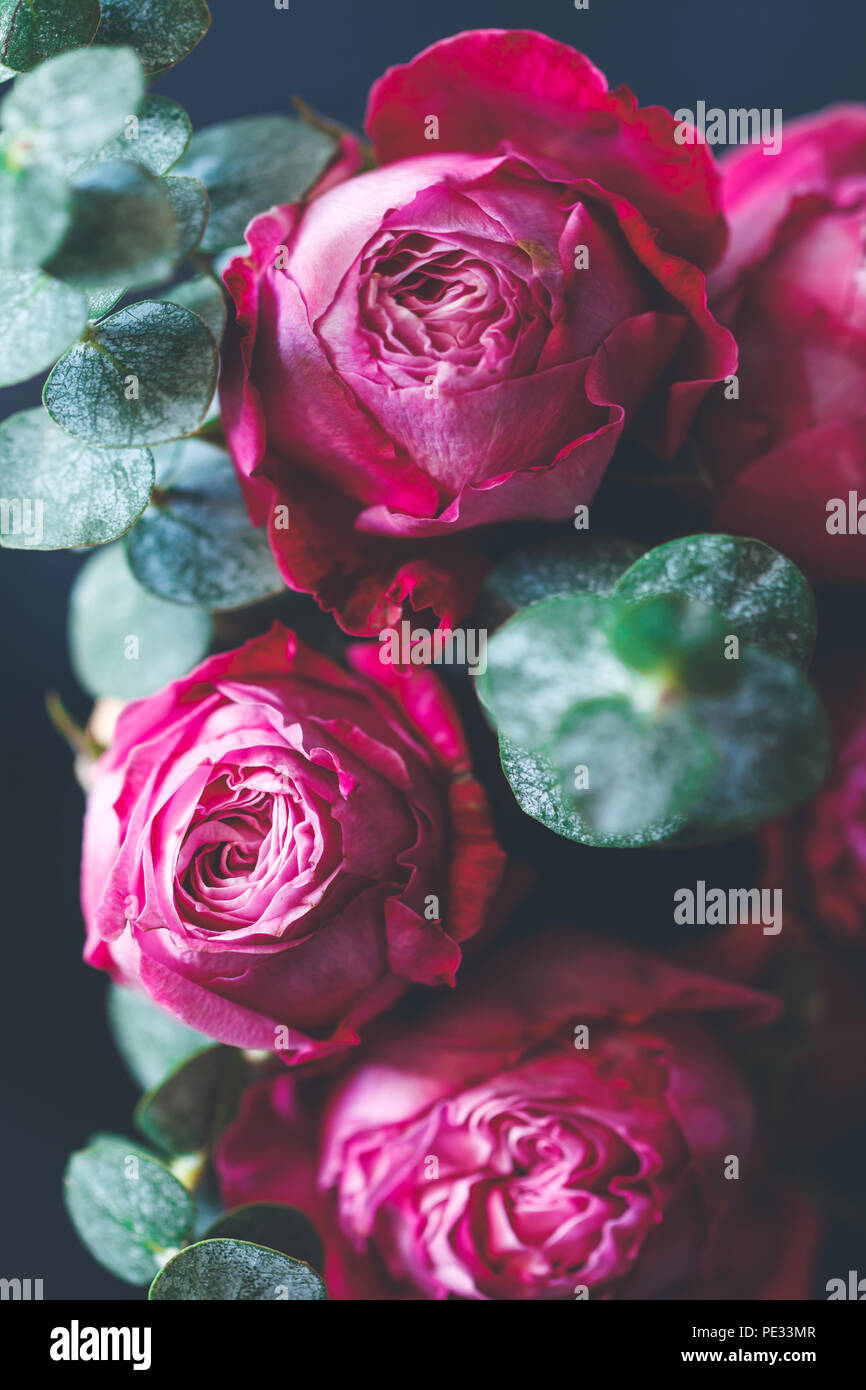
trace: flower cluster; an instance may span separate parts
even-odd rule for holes
[[[144,1101],[143,1128],[176,1154],[210,1153],[228,1218],[211,1239],[293,1262],[300,1296],[378,1300],[809,1299],[823,1223],[789,1153],[818,1147],[797,1097],[829,1138],[866,1099],[860,1042],[866,906],[866,683],[822,650],[816,689],[806,676],[817,631],[812,581],[866,581],[863,268],[866,108],[844,107],[787,125],[773,146],[714,159],[704,134],[608,85],[587,57],[537,32],[486,30],[446,39],[376,81],[369,96],[365,141],[343,132],[297,195],[262,200],[223,272],[232,306],[220,377],[221,426],[259,547],[222,569],[188,541],[171,569],[172,508],[195,529],[197,496],[225,484],[211,445],[160,487],[127,553],[137,578],[175,602],[181,569],[221,594],[222,625],[180,677],[125,705],[103,756],[89,766],[82,880],[88,962],[112,975],[130,1053],[130,1009],[155,1004],[174,1071]],[[642,459],[672,518],[656,533],[581,537],[591,503],[616,479],[619,446]],[[187,1100],[229,1050],[244,1074],[217,1130],[199,1128]],[[479,682],[430,670],[431,634],[469,620]],[[748,833],[733,849],[734,882],[723,926],[705,911],[721,843]],[[191,1244],[157,1273],[153,1297],[176,1297],[184,1269],[209,1279],[202,1246]],[[318,1230],[269,1235],[261,1203],[301,1209]],[[635,875],[646,922],[608,910],[607,886]],[[679,878],[665,935],[649,926],[664,861]],[[673,904],[700,898],[702,919],[675,933]],[[157,1251],[188,1246],[183,1230],[137,1254],[139,1277]],[[72,1215],[85,1230],[82,1167],[70,1183]],[[706,535],[674,520],[685,495]],[[761,887],[777,892],[771,930],[761,916]],[[249,597],[271,605],[245,629]]]

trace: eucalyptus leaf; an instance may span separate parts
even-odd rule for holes
[[[89,558],[75,581],[70,600],[69,639],[72,662],[80,683],[95,697],[110,696],[128,700],[151,694],[188,672],[206,655],[214,632],[211,616],[200,610],[178,608],[147,593],[130,574],[122,547],[110,547]]]
[[[140,444],[157,443],[194,433],[204,418],[215,391],[219,356],[214,336],[196,314],[176,304],[144,300],[118,312],[91,329],[89,337],[61,359],[47,380],[44,395],[46,408],[61,427],[96,444],[129,447]]]
[[[148,95],[137,115],[130,114],[125,120],[123,133],[109,141],[88,158],[87,164],[112,160],[132,160],[156,176],[165,175],[184,154],[193,132],[188,113],[176,102],[166,97]]]
[[[95,1259],[117,1277],[132,1285],[151,1282],[165,1261],[166,1255],[177,1250],[190,1235],[195,1213],[187,1190],[163,1165],[136,1152],[133,1146],[125,1156],[120,1145],[107,1143],[83,1150],[71,1156],[64,1178],[64,1199],[71,1219],[80,1238]]]
[[[20,72],[28,71],[40,63],[70,49],[84,47],[90,43],[96,32],[100,18],[99,0],[0,0],[0,60],[11,69]]]
[[[301,197],[323,173],[337,149],[333,138],[289,116],[250,116],[197,131],[175,172],[197,177],[207,189],[211,203],[211,215],[202,245],[206,251],[217,251],[242,242],[246,227],[255,215],[278,203],[290,203]]]
[[[592,830],[581,815],[573,798],[565,789],[560,771],[544,755],[526,750],[505,737],[500,737],[500,756],[503,772],[521,809],[529,816],[560,836],[580,843],[593,843]],[[618,847],[621,842],[614,840],[611,844]]]
[[[685,703],[690,715],[701,724],[714,750],[718,770],[706,793],[697,804],[682,837],[684,843],[702,843],[743,834],[787,812],[814,794],[828,773],[831,754],[831,741],[825,712],[816,691],[795,665],[758,648],[746,649],[739,660],[743,672],[736,690],[721,697],[692,697]]]
[[[666,725],[646,721],[647,713],[624,705],[618,715],[603,702],[575,707],[564,720],[557,738],[544,750],[528,750],[503,737],[499,742],[503,770],[522,809],[559,835],[596,847],[639,847],[660,842],[675,847],[714,843],[740,836],[791,810],[815,793],[827,772],[832,748],[825,717],[817,695],[797,667],[754,648],[742,656],[743,673],[736,690],[721,697],[687,697],[664,711]],[[578,785],[587,772],[589,787]]]
[[[65,236],[70,222],[71,196],[68,187],[50,172],[37,166],[11,168],[0,165],[0,266],[12,269],[35,269],[50,258]]]
[[[245,1205],[223,1214],[204,1232],[203,1239],[237,1239],[276,1250],[319,1271],[324,1270],[325,1252],[321,1238],[307,1214],[296,1207],[270,1202]]]
[[[154,460],[147,449],[118,450],[94,448],[60,430],[40,408],[15,414],[0,426],[0,495],[6,499],[17,499],[28,504],[40,535],[34,539],[32,527],[0,532],[0,543],[9,548],[56,549],[99,545],[114,539],[131,527],[147,505],[154,480]]]
[[[814,793],[826,774],[830,753],[826,717],[814,690],[796,665],[751,643],[729,660],[723,631],[731,619],[673,589],[620,601],[618,587],[612,598],[578,596],[544,599],[513,616],[487,643],[488,671],[479,677],[479,693],[500,736],[503,769],[522,808],[560,835],[595,846],[690,845],[730,839],[787,812]]]
[[[732,689],[740,679],[741,669],[739,660],[725,655],[728,638],[726,619],[714,609],[676,593],[660,593],[620,605],[610,632],[611,649],[633,670],[656,676],[670,690],[703,694],[721,694]]]
[[[503,771],[519,805],[524,812],[559,836],[590,847],[636,849],[667,842],[676,832],[682,823],[678,816],[647,825],[640,833],[629,835],[602,835],[582,814],[574,798],[564,785],[561,773],[545,755],[524,749],[505,738],[500,738],[500,755]]]
[[[89,1149],[111,1149],[119,1153],[123,1156],[137,1155],[166,1167],[164,1159],[142,1146],[138,1140],[110,1132],[97,1132],[90,1136],[84,1148]]]
[[[218,1239],[202,1241],[189,1246],[168,1262],[153,1282],[149,1295],[150,1300],[194,1301],[319,1301],[328,1299],[323,1281],[309,1266],[266,1247],[237,1240]]]
[[[82,293],[38,271],[17,272],[0,269],[0,387],[26,380],[50,366],[83,331],[87,320],[87,306]]]
[[[588,593],[606,597],[611,594],[619,578],[642,553],[643,548],[636,543],[620,538],[575,532],[574,537],[560,538],[511,552],[487,577],[482,593],[482,603],[488,618],[487,627],[498,626],[517,611],[547,598],[573,594]]]
[[[615,589],[615,598],[631,601],[661,594],[680,594],[716,609],[723,617],[731,634],[807,668],[814,648],[817,622],[815,604],[811,589],[801,572],[786,557],[760,541],[718,534],[689,536],[657,547],[646,553],[623,574]]]
[[[168,279],[181,252],[181,229],[175,208],[164,184],[133,161],[115,161],[88,166],[79,173],[72,184],[73,211],[71,232],[50,264],[52,273],[85,289],[97,289],[111,283],[122,283],[128,287],[139,287]]]
[[[55,57],[18,79],[0,111],[7,134],[26,141],[33,158],[64,173],[70,159],[84,158],[122,131],[125,119],[138,111],[144,94],[144,77],[140,63],[130,48],[92,48],[80,49]]]
[[[270,550],[266,532],[251,526],[230,456],[224,451],[199,440],[187,440],[157,450],[158,487],[150,507],[129,542],[128,555],[131,569],[143,586],[166,600],[218,610],[242,607],[283,589],[284,585]]]
[[[179,227],[180,236],[177,258],[184,259],[199,245],[207,223],[209,210],[208,196],[202,184],[196,178],[169,176],[159,181],[167,197]]]
[[[610,649],[609,632],[616,610],[611,601],[591,594],[548,598],[520,611],[493,634],[487,645],[487,671],[477,677],[478,694],[494,724],[503,735],[527,748],[540,748],[546,744],[569,709],[579,701],[633,693],[637,679]]]
[[[165,301],[176,303],[195,312],[212,331],[218,344],[222,343],[227,321],[227,310],[225,298],[220,284],[210,276],[204,275],[195,277],[176,286],[165,296]]]
[[[565,791],[573,798],[592,836],[592,843],[604,844],[614,840],[630,839],[633,844],[655,842],[662,827],[665,837],[682,827],[716,770],[716,760],[708,739],[696,721],[679,705],[670,705],[654,712],[637,711],[627,700],[595,700],[575,706],[561,723],[550,751],[551,760],[561,773]]]
[[[133,1076],[146,1091],[153,1089],[172,1071],[189,1057],[212,1044],[212,1040],[186,1025],[154,1004],[147,995],[111,983],[108,995],[108,1014],[113,1037],[126,1064]]]
[[[174,65],[190,53],[207,32],[211,22],[210,12],[204,0],[102,0],[102,20],[97,36],[97,43],[128,44],[136,50],[147,72],[151,74],[162,71]]]
[[[235,1049],[211,1044],[183,1061],[153,1089],[143,1097],[136,1111],[136,1124],[143,1134],[158,1147],[173,1155],[190,1154],[209,1149],[234,1117],[245,1078],[245,1069],[239,1052]]]
[[[85,291],[88,311],[88,319],[92,321],[98,321],[107,315],[125,295],[127,287],[103,287]]]

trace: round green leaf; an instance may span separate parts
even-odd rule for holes
[[[335,153],[334,139],[294,118],[283,116],[253,116],[214,126],[195,133],[177,172],[197,177],[208,191],[211,203],[210,220],[201,246],[210,252],[241,243],[246,227],[255,215],[278,203],[289,203],[301,197],[322,174]]]
[[[501,735],[499,744],[502,769],[522,810],[528,815],[562,837],[580,842],[592,834],[579,812],[573,798],[565,792],[560,774],[548,759],[541,754],[530,752]]]
[[[132,161],[117,161],[89,166],[79,173],[73,183],[73,219],[70,233],[50,264],[52,273],[83,288],[97,289],[115,282],[134,288],[170,278],[180,250],[181,228],[164,184]]]
[[[725,651],[728,624],[718,612],[702,603],[692,601],[677,593],[661,593],[621,605],[611,628],[610,639],[612,649],[627,665],[640,672],[656,674],[669,688],[704,694],[720,694],[733,688],[740,678],[740,661],[726,658]]]
[[[0,0],[0,60],[11,69],[21,72],[27,71],[44,61],[68,50],[87,46],[95,35],[100,19],[100,0]]]
[[[93,1148],[118,1150],[122,1155],[136,1154],[165,1167],[164,1160],[143,1146],[137,1140],[110,1132],[97,1132],[90,1136],[85,1147],[89,1150]]]
[[[145,100],[138,115],[126,117],[124,132],[104,145],[89,158],[88,164],[112,160],[132,160],[156,176],[165,175],[182,156],[191,140],[192,128],[188,114],[178,103],[166,97],[149,95]]]
[[[145,1090],[153,1089],[182,1062],[211,1044],[211,1040],[158,1007],[146,995],[111,983],[108,995],[108,1014],[113,1037],[126,1064],[134,1077]]]
[[[50,366],[83,331],[87,320],[87,307],[82,293],[38,271],[17,272],[0,269],[0,387],[26,380]]]
[[[142,584],[158,596],[179,604],[193,604],[215,610],[238,608],[282,590],[284,585],[270,550],[266,532],[251,525],[230,457],[223,450],[198,440],[189,440],[157,450],[158,485],[152,505],[129,540],[128,553],[131,569]]]
[[[546,599],[520,611],[493,634],[487,645],[487,670],[477,678],[478,693],[492,721],[503,735],[525,747],[538,748],[546,744],[570,708],[579,701],[631,693],[638,678],[626,668],[609,647],[608,632],[616,610],[609,600],[592,595],[573,595]]]
[[[742,655],[743,672],[737,690],[722,697],[688,697],[667,710],[669,719],[687,720],[692,729],[672,748],[663,740],[641,753],[609,719],[605,735],[603,712],[580,734],[565,721],[563,746],[530,751],[502,738],[500,747],[503,770],[522,809],[560,835],[593,846],[637,847],[662,841],[672,846],[707,844],[734,838],[792,810],[816,791],[828,771],[831,747],[825,716],[815,691],[794,665],[753,648]],[[631,758],[634,784],[629,786],[625,761],[620,789],[624,800],[638,809],[643,796],[648,818],[659,815],[658,787],[669,789],[676,815],[664,815],[635,834],[604,834],[583,814],[578,797],[562,786],[562,773],[575,777],[577,767],[588,767],[592,791],[593,767],[605,777],[612,761]],[[689,799],[705,772],[693,732],[711,749],[714,770],[692,804]],[[605,816],[603,825],[625,824]],[[641,713],[633,708],[633,717],[639,722]]]
[[[129,45],[135,49],[148,73],[163,71],[179,62],[198,44],[210,26],[211,18],[207,4],[202,0],[102,0],[102,20],[97,36],[97,43]]]
[[[721,697],[691,697],[684,703],[690,715],[701,725],[714,750],[718,771],[691,815],[682,835],[683,843],[703,843],[743,834],[789,811],[815,793],[827,774],[831,753],[831,742],[825,712],[816,692],[802,672],[790,662],[753,647],[740,656],[741,678],[736,690]]]
[[[307,1265],[265,1247],[237,1240],[218,1239],[202,1241],[188,1247],[166,1264],[151,1286],[149,1296],[150,1300],[197,1301],[319,1301],[328,1299],[322,1279]]]
[[[489,613],[488,626],[497,626],[521,609],[547,598],[571,594],[590,593],[605,597],[611,594],[618,579],[642,552],[642,547],[631,541],[614,537],[575,533],[574,537],[562,538],[514,551],[492,571],[485,582],[482,599],[485,611]]]
[[[153,693],[191,670],[206,655],[214,631],[210,615],[200,610],[184,610],[148,595],[129,572],[122,547],[110,547],[89,558],[75,582],[70,599],[69,640],[73,666],[82,685],[93,695],[132,699]]]
[[[681,820],[677,817],[646,825],[641,833],[604,836],[585,819],[570,792],[565,790],[561,773],[546,756],[521,748],[505,738],[500,738],[500,755],[503,771],[522,810],[556,834],[575,842],[598,848],[641,848],[667,840],[680,826]]]
[[[8,548],[57,549],[100,545],[121,535],[133,524],[148,503],[154,480],[153,458],[147,449],[105,450],[90,446],[58,429],[41,408],[12,415],[0,428],[0,497],[20,500],[25,513],[31,513],[33,525],[0,532],[0,542]]]
[[[729,633],[807,668],[813,651],[816,634],[816,609],[811,589],[801,572],[785,557],[760,541],[724,535],[707,534],[687,537],[657,547],[642,556],[623,574],[615,589],[615,598],[631,601],[658,594],[681,594],[715,609],[724,617]]]
[[[117,1277],[131,1284],[144,1284],[152,1280],[164,1263],[167,1254],[176,1251],[190,1235],[195,1214],[189,1194],[179,1181],[161,1164],[139,1154],[133,1145],[125,1156],[121,1145],[101,1144],[72,1155],[64,1177],[64,1199],[76,1232],[91,1254]]]
[[[175,287],[165,296],[165,301],[175,303],[187,308],[196,313],[212,331],[218,344],[222,342],[227,322],[227,311],[225,297],[219,282],[209,276],[204,275],[190,279]]]
[[[92,321],[98,321],[110,312],[126,293],[126,287],[104,287],[85,291],[88,310],[88,319]]]
[[[562,775],[564,791],[574,800],[597,845],[627,839],[633,844],[650,843],[672,834],[682,826],[717,768],[710,744],[698,725],[681,706],[671,705],[654,712],[637,712],[627,700],[597,700],[574,706],[560,726],[549,756]]]
[[[179,228],[180,238],[177,259],[184,259],[194,250],[201,240],[208,219],[209,207],[208,196],[202,184],[194,178],[170,176],[160,180],[160,184],[167,196]]]
[[[245,1078],[244,1068],[240,1053],[234,1048],[210,1045],[183,1061],[153,1089],[143,1097],[136,1110],[136,1124],[143,1134],[158,1147],[173,1155],[191,1154],[210,1149],[234,1117]]]
[[[325,1253],[321,1238],[306,1213],[297,1208],[277,1203],[265,1202],[245,1205],[223,1214],[207,1229],[202,1239],[235,1239],[270,1248],[321,1271],[324,1267]]]
[[[71,195],[66,185],[56,179],[53,174],[37,166],[27,166],[14,169],[0,165],[0,265],[13,269],[29,269],[38,267],[52,255],[66,234],[70,219]]]
[[[74,435],[102,445],[131,446],[165,441],[194,433],[204,418],[215,391],[219,355],[213,334],[196,314],[175,304],[144,300],[118,312],[91,329],[89,337],[59,361],[48,379],[44,394],[45,405],[58,424]]]
[[[7,133],[27,144],[32,157],[63,172],[70,159],[84,158],[122,130],[125,118],[137,112],[144,94],[144,76],[139,62],[130,48],[88,48],[73,51],[52,59],[18,80],[2,106],[2,117]]]

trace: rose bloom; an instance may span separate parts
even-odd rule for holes
[[[319,1058],[357,1042],[357,1027],[386,1008],[412,983],[453,983],[464,941],[480,929],[502,875],[503,857],[493,838],[483,791],[470,774],[467,750],[451,704],[431,672],[383,667],[374,648],[355,650],[352,675],[309,649],[278,625],[266,636],[209,660],[161,693],[124,708],[111,747],[97,765],[85,821],[81,893],[87,926],[86,959],[121,983],[136,986],[184,1022],[223,1042],[250,1049],[276,1049],[287,1063]]]
[[[724,160],[724,207],[732,229],[728,254],[710,282],[714,311],[734,332],[740,349],[739,400],[726,400],[718,388],[707,401],[698,426],[699,451],[718,491],[714,518],[720,529],[755,535],[787,553],[815,578],[835,582],[866,581],[866,543],[860,534],[831,534],[827,529],[829,501],[840,498],[847,509],[850,490],[866,498],[866,291],[862,257],[866,225],[866,106],[842,106],[786,125],[781,155],[766,158],[760,147],[745,148]]]
[[[716,170],[706,148],[676,143],[674,118],[660,108],[639,109],[627,89],[610,92],[603,76],[584,56],[540,33],[492,30],[466,33],[434,45],[406,66],[392,69],[372,88],[366,122],[380,167],[351,178],[351,146],[310,199],[264,213],[248,228],[248,254],[234,259],[224,276],[238,313],[225,353],[222,398],[225,432],[257,524],[269,520],[273,550],[288,585],[311,593],[352,632],[374,632],[398,619],[407,599],[416,610],[431,607],[448,623],[467,611],[482,569],[462,533],[484,524],[529,519],[560,521],[591,500],[625,426],[637,422],[665,456],[676,451],[708,386],[735,370],[735,344],[707,311],[704,270],[718,259],[725,241]]]
[[[226,1203],[274,1200],[300,1205],[319,1223],[328,1244],[327,1279],[332,1298],[573,1299],[584,1287],[592,1298],[750,1297],[767,1287],[778,1297],[804,1297],[814,1228],[804,1220],[795,1242],[783,1238],[794,1207],[782,1191],[756,1208],[754,1115],[743,1081],[714,1032],[720,1022],[760,1023],[774,1016],[775,1000],[737,985],[703,976],[612,941],[563,928],[538,932],[487,960],[471,982],[404,1025],[392,1020],[358,1065],[329,1091],[323,1124],[316,1119],[317,1093],[293,1084],[290,1075],[252,1088],[219,1151],[217,1166]],[[726,1242],[729,1232],[752,1234],[748,1266]],[[731,1155],[740,1159],[740,1180],[724,1176]]]

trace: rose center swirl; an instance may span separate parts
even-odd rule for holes
[[[452,376],[483,373],[508,376],[518,344],[536,329],[543,338],[550,329],[550,298],[541,281],[532,281],[530,259],[519,252],[515,263],[526,265],[527,280],[516,273],[513,247],[509,258],[499,254],[495,243],[461,247],[422,233],[408,233],[380,238],[362,262],[360,286],[361,323],[375,357],[386,367],[392,365],[421,379],[429,372],[445,367]]]

